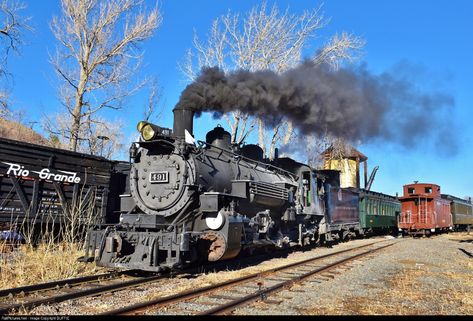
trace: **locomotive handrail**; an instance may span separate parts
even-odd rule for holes
[[[296,180],[298,180],[298,176],[295,174],[285,170],[279,167],[266,163],[261,162],[236,153],[222,148],[203,141],[199,140],[197,141],[200,146],[207,145],[217,149],[223,152],[225,152],[233,156],[237,156],[238,158],[243,159],[248,162],[256,164],[256,165],[255,169],[257,166],[261,166],[265,168],[266,169],[271,168],[275,170],[286,174],[292,177]]]
[[[164,143],[170,145],[174,147],[174,142],[168,141],[170,140],[162,139],[153,139],[155,140],[145,141],[141,141],[133,142],[133,144],[137,143],[139,145],[144,144],[142,145],[147,145],[147,144],[159,142]]]

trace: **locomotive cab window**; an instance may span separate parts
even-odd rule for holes
[[[305,206],[310,206],[311,202],[311,177],[310,172],[304,172],[303,174],[303,178],[302,182],[305,189],[305,193],[304,198],[305,196],[304,205]]]

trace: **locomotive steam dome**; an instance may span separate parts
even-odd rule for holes
[[[231,147],[231,137],[230,133],[226,131],[219,125],[212,130],[210,131],[206,134],[206,143],[224,149],[230,149]]]
[[[189,200],[189,195],[187,185],[193,184],[195,171],[192,158],[186,160],[181,156],[177,154],[154,154],[146,149],[141,149],[140,161],[133,164],[132,174],[130,181],[130,191],[138,207],[146,213],[167,216],[173,215],[185,206]]]

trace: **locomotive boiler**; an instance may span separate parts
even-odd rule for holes
[[[284,247],[294,245],[306,245],[319,239],[319,225],[324,217],[324,203],[320,194],[324,189],[323,176],[308,166],[287,158],[270,162],[263,159],[263,153],[259,146],[231,144],[231,135],[221,127],[217,127],[207,133],[205,142],[199,141],[197,147],[193,141],[193,109],[177,106],[173,111],[174,115],[173,131],[145,122],[140,122],[137,127],[141,134],[140,141],[132,144],[130,151],[131,168],[127,190],[121,197],[121,215],[119,224],[90,230],[88,234],[85,259],[94,260],[100,266],[158,271],[171,268],[177,268],[200,261],[215,261],[233,258],[243,251],[251,252],[260,247]]]

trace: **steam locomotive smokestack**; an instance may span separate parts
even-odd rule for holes
[[[185,137],[185,129],[193,136],[193,122],[194,110],[191,108],[183,106],[176,106],[173,110],[174,117],[173,130],[174,135],[180,137]]]

